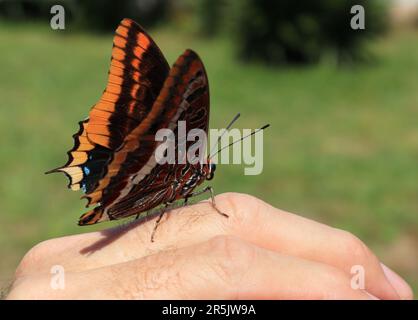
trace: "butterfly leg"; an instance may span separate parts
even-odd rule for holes
[[[157,229],[162,218],[166,212],[167,207],[171,205],[173,203],[166,203],[164,209],[160,214],[157,219],[152,233],[151,236],[151,242],[154,242],[154,237]]]
[[[185,204],[187,203],[187,199],[191,197],[197,196],[207,192],[210,192],[211,198],[211,202],[214,209],[221,215],[227,218],[229,218],[230,217],[226,214],[220,211],[216,205],[213,188],[210,186],[208,186],[203,189],[192,193],[188,195],[185,199]]]

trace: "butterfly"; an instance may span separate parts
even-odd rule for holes
[[[154,136],[160,128],[176,129],[178,121],[185,121],[188,130],[195,128],[207,131],[209,119],[209,91],[207,75],[202,61],[194,51],[186,50],[170,68],[160,49],[140,25],[129,19],[123,19],[117,28],[114,36],[111,61],[107,85],[99,101],[91,108],[88,118],[80,122],[78,132],[73,135],[75,145],[68,153],[68,160],[66,164],[46,173],[59,172],[65,173],[69,179],[68,187],[74,190],[82,190],[85,194],[82,198],[88,199],[86,207],[96,205],[93,209],[82,215],[79,220],[79,225],[89,225],[110,220],[116,220],[150,210],[162,204],[167,204],[196,195],[193,190],[205,180],[212,179],[216,166],[212,163],[157,164],[155,157],[155,151],[158,144]],[[207,188],[198,193],[210,191],[213,199],[212,188]]]
[[[68,160],[66,164],[46,173],[63,172],[69,179],[69,188],[73,190],[82,190],[85,194],[81,197],[87,199],[87,207],[96,206],[81,216],[78,224],[84,226],[110,220],[116,220],[139,214],[163,205],[167,205],[182,199],[186,204],[190,197],[210,191],[213,206],[222,216],[228,216],[216,208],[212,187],[207,187],[199,191],[194,191],[196,187],[213,177],[216,167],[210,160],[193,164],[187,161],[173,164],[157,164],[155,153],[160,142],[154,138],[159,129],[169,128],[174,131],[181,120],[185,122],[187,132],[193,129],[200,129],[207,133],[209,120],[209,89],[207,75],[202,61],[194,51],[188,49],[177,59],[171,68],[156,44],[141,26],[129,19],[122,19],[114,34],[112,53],[107,85],[100,99],[91,109],[87,118],[79,123],[79,131],[73,135],[74,145],[68,153]],[[185,141],[187,150],[192,142]],[[157,218],[157,226],[163,214]]]

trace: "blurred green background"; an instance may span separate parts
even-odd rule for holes
[[[197,51],[206,65],[211,89],[211,128],[222,128],[239,111],[242,115],[237,127],[254,128],[269,121],[271,127],[265,132],[264,171],[260,176],[243,176],[243,165],[220,165],[211,184],[217,193],[232,191],[253,194],[278,207],[354,233],[366,242],[384,262],[404,277],[418,291],[418,27],[417,1],[386,1],[384,7],[372,1],[306,1],[226,1],[149,0],[145,1],[22,1],[0,1],[0,205],[0,287],[10,282],[13,272],[24,253],[37,243],[45,239],[105,228],[109,223],[86,229],[76,226],[77,219],[85,210],[80,194],[66,190],[66,177],[58,175],[44,176],[44,172],[66,161],[66,151],[72,147],[72,134],[78,130],[77,122],[87,116],[89,109],[98,99],[105,86],[112,42],[112,32],[123,17],[133,18],[146,27],[171,63],[188,47]],[[52,30],[49,25],[51,3],[63,3],[67,13],[65,30]],[[366,30],[351,31],[349,10],[352,4],[363,4],[366,9]]]

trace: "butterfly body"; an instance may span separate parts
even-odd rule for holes
[[[193,129],[200,129],[207,133],[209,120],[209,89],[207,76],[202,62],[195,52],[187,49],[170,68],[159,48],[151,38],[140,26],[130,19],[124,19],[117,28],[113,43],[112,55],[107,86],[98,102],[91,109],[88,118],[80,122],[80,129],[74,136],[74,146],[68,153],[69,159],[65,165],[49,172],[64,172],[70,180],[69,187],[73,190],[82,190],[87,201],[87,207],[95,205],[93,209],[81,216],[79,221],[79,225],[89,225],[104,221],[120,219],[147,211],[161,205],[192,196],[195,188],[206,180],[213,177],[214,165],[209,162],[192,164],[184,156],[175,163],[159,163],[156,151],[161,142],[154,139],[159,129],[169,129],[175,132],[180,120],[185,123],[187,132]],[[193,142],[183,141],[187,149]],[[180,148],[176,143],[176,152]]]
[[[208,177],[211,166],[206,164],[198,164],[194,165],[188,164],[174,166],[169,170],[163,167],[154,171],[141,183],[134,186],[130,193],[113,205],[106,209],[106,215],[110,221],[133,215],[150,210],[161,204],[173,203],[178,200],[185,199],[191,196],[196,187],[202,184]],[[91,215],[87,214],[79,220],[84,224],[89,224],[88,218],[91,216],[96,216],[96,214]],[[167,176],[166,172],[171,172]]]

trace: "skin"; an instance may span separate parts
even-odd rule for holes
[[[151,243],[150,238],[156,219],[142,223],[138,221],[104,231],[69,236],[45,241],[35,246],[25,255],[16,271],[15,280],[7,299],[14,299],[412,299],[412,290],[402,278],[383,265],[375,255],[354,235],[275,208],[256,198],[245,194],[228,193],[216,196],[216,205],[223,212],[228,213],[229,218],[221,217],[207,201],[169,211],[162,220],[155,235],[155,242]],[[352,265],[362,265],[365,271],[365,290],[353,289],[350,284],[353,276],[350,272]],[[62,265],[65,271],[65,289],[51,289],[52,265]]]

